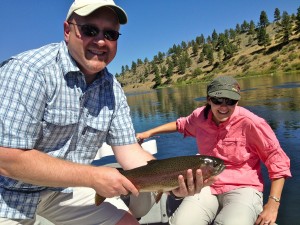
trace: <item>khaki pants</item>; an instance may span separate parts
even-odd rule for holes
[[[241,188],[219,195],[212,195],[209,187],[204,187],[199,194],[185,198],[179,207],[172,216],[169,221],[170,225],[207,225],[211,224],[218,225],[253,225],[263,208],[263,197],[261,192],[259,192],[252,188]]]
[[[37,214],[47,219],[56,225],[112,225],[117,223],[129,210],[125,203],[118,197],[106,199],[100,206],[95,206],[95,190],[88,188],[74,188],[74,193],[64,193],[49,191],[42,192],[41,198],[37,210]],[[139,207],[133,209],[133,215],[137,215],[137,217],[141,217],[149,211],[154,203],[154,198],[151,193],[140,193],[139,197],[131,197],[130,204],[139,205]],[[35,218],[33,219],[19,220],[4,218],[0,218],[0,225],[49,225],[39,221]]]

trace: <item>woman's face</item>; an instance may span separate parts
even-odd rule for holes
[[[208,104],[210,104],[213,115],[213,119],[216,124],[218,125],[223,122],[227,121],[233,113],[239,101],[226,98],[220,98],[208,97]]]

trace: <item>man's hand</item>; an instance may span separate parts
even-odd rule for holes
[[[116,169],[115,168],[100,166],[102,167],[95,167],[95,171],[92,178],[93,188],[97,193],[98,194],[104,197],[111,197],[123,195],[127,195],[131,193],[136,196],[139,194],[139,193],[135,186],[124,176]]]

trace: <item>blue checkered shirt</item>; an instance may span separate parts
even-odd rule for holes
[[[75,62],[69,54],[65,41],[22,53],[5,61],[0,64],[0,97],[1,101],[0,116],[0,146],[23,149],[36,149],[55,157],[83,164],[90,164],[104,141],[111,145],[122,145],[136,143],[135,134],[126,97],[119,83],[106,69],[99,73],[98,77],[90,86],[85,83],[84,75],[80,72]],[[40,192],[48,188],[29,184],[6,177],[0,176],[0,217],[20,219],[33,218],[39,201]],[[67,189],[57,188],[58,191],[68,191]]]

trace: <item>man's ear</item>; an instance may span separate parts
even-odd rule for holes
[[[69,39],[70,30],[70,26],[68,22],[66,20],[64,23],[64,38],[67,43],[68,43]]]

